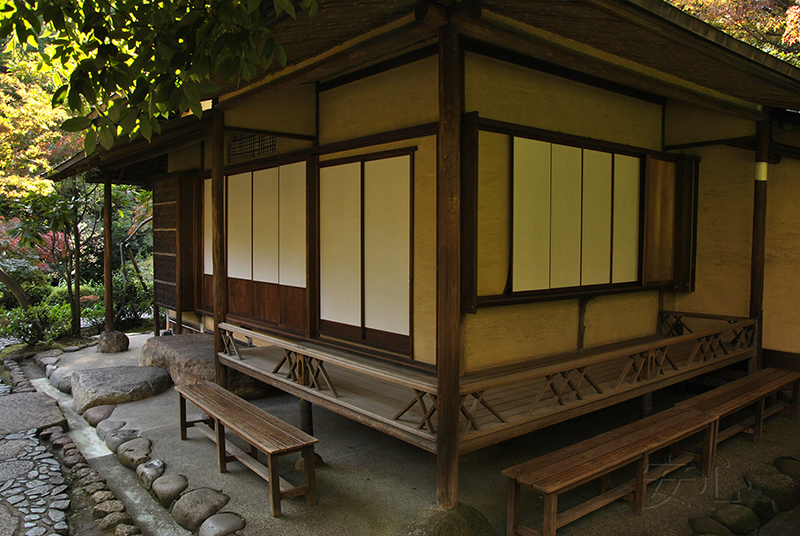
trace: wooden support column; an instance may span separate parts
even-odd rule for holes
[[[105,321],[105,332],[114,332],[114,315],[113,296],[112,273],[112,209],[111,180],[107,173],[104,177],[104,275]]]
[[[227,376],[226,369],[219,361],[218,354],[223,350],[219,324],[225,321],[228,308],[228,294],[225,219],[224,132],[224,112],[215,109],[212,121],[211,175],[212,185],[212,243],[213,265],[214,326],[216,383],[225,388],[227,387]]]
[[[175,298],[176,334],[182,334],[183,302],[183,294],[184,290],[182,272],[183,274],[182,261],[184,244],[182,230],[184,226],[184,221],[183,190],[184,177],[180,176],[175,178],[176,184],[176,266],[176,279]]]
[[[753,216],[750,301],[750,317],[758,320],[757,333],[757,348],[756,369],[762,369],[763,311],[765,252],[767,196],[768,158],[770,132],[769,119],[757,123]]]
[[[459,418],[460,401],[459,386],[461,343],[460,220],[461,146],[462,84],[459,37],[456,27],[446,24],[439,29],[439,119],[437,169],[437,411],[437,503],[440,508],[452,509],[458,506]]]

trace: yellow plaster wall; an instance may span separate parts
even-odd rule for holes
[[[508,306],[480,308],[477,314],[464,315],[463,330],[464,350],[462,374],[534,358],[572,351],[577,348],[578,332],[578,300],[573,300],[558,301]]]
[[[314,84],[306,84],[262,95],[247,101],[236,107],[225,112],[225,125],[229,127],[236,127],[310,135],[314,135],[316,128],[316,93]]]
[[[479,132],[479,176],[478,199],[478,295],[482,296],[502,294],[506,285],[509,270],[511,199],[510,201],[511,136],[485,132]]]
[[[200,144],[170,152],[168,155],[168,172],[193,171],[201,169],[201,146]]]
[[[414,139],[321,156],[320,161],[329,160],[411,147],[417,148],[414,154],[414,259],[413,288],[413,356],[416,361],[432,364],[436,362],[436,136],[429,136],[422,138]]]
[[[696,276],[696,291],[691,293],[665,294],[665,309],[738,316],[747,316],[749,311],[749,296],[753,198],[754,152],[723,146],[715,146],[685,151],[701,157],[699,187]],[[778,203],[776,196],[769,196],[768,211],[772,210],[771,203]]]
[[[659,300],[657,291],[601,296],[589,301],[586,306],[584,344],[587,348],[617,341],[657,334],[658,306]]]
[[[662,109],[659,105],[473,53],[465,53],[465,106],[467,112],[478,111],[482,117],[549,130],[656,150],[662,149]]]
[[[755,122],[750,120],[670,99],[665,106],[664,118],[665,130],[665,146],[750,136],[755,136]]]
[[[797,327],[800,291],[800,207],[800,160],[785,158],[778,164],[769,166],[768,174],[767,215],[767,228],[765,260],[764,331],[764,347],[773,350],[796,353],[800,353],[800,331]]]
[[[320,144],[322,145],[434,122],[438,120],[438,65],[436,57],[431,57],[331,89],[320,94]]]

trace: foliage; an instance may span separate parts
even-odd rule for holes
[[[68,303],[70,298],[68,291],[65,285],[60,285],[53,287],[49,287],[49,293],[46,299],[46,304],[56,305],[66,303]],[[81,284],[80,287],[80,293],[81,297],[94,296],[97,294],[97,290],[94,286]]]
[[[149,0],[108,2],[103,0],[24,1],[0,0],[0,38],[10,38],[13,47],[27,43],[40,49],[45,67],[71,71],[68,81],[56,89],[52,100],[55,105],[65,104],[79,116],[63,122],[63,129],[70,131],[86,130],[84,146],[88,155],[98,142],[106,149],[112,148],[116,136],[141,135],[147,139],[160,131],[159,119],[190,111],[198,117],[202,115],[202,99],[220,88],[214,81],[249,81],[257,72],[267,69],[275,59],[282,65],[286,65],[286,54],[269,29],[269,24],[284,13],[295,18],[297,6],[313,16],[317,9],[317,0],[249,0],[241,2],[226,0],[176,0],[168,2]],[[41,46],[49,40],[50,47]]]
[[[794,0],[666,0],[670,3],[713,25],[732,36],[793,64],[800,65],[800,8]]]
[[[112,282],[112,287],[115,309],[115,328],[117,329],[138,324],[144,316],[152,313],[153,297],[153,282],[151,276],[145,279],[146,289],[142,287],[134,268],[128,263],[113,273]]]
[[[40,341],[51,342],[57,338],[70,333],[71,323],[71,314],[69,304],[64,303],[56,306],[43,304],[30,307],[26,309],[16,308],[9,311],[0,318],[0,336],[13,338],[21,340],[29,345],[33,346]]]
[[[47,194],[53,190],[52,183],[39,176],[73,155],[80,150],[81,140],[79,135],[62,131],[59,126],[71,116],[63,106],[53,107],[51,101],[53,88],[50,76],[36,70],[33,55],[21,53],[16,47],[0,56],[5,72],[0,72],[0,196],[15,199],[32,193]]]
[[[85,323],[86,323],[95,330],[96,334],[100,334],[103,330],[105,325],[105,307],[103,303],[98,301],[81,308],[81,316]]]

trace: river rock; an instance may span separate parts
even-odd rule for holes
[[[139,485],[146,490],[150,490],[154,481],[158,478],[163,475],[165,468],[165,464],[163,460],[155,459],[139,465],[136,469]]]
[[[117,453],[119,448],[123,444],[139,437],[139,431],[134,429],[121,429],[106,433],[105,440],[106,444],[113,453]]]
[[[87,409],[84,413],[83,417],[91,426],[95,427],[102,421],[108,419],[116,407],[115,405],[100,405]]]
[[[97,523],[98,527],[102,530],[107,530],[111,529],[117,525],[122,524],[130,524],[132,521],[130,517],[127,513],[123,512],[114,512],[101,519]]]
[[[143,399],[159,394],[167,389],[171,383],[168,372],[156,367],[143,367],[121,366],[76,371],[73,373],[72,392],[75,409],[80,414],[84,413],[86,409],[105,404],[119,404]]]
[[[798,527],[800,527],[800,505],[789,512],[784,512],[777,515],[768,523],[760,528],[758,532],[759,536],[795,536],[798,532]]]
[[[140,366],[156,366],[168,371],[175,385],[185,385],[208,381],[215,382],[215,356],[213,335],[209,333],[192,333],[165,337],[154,337],[147,340],[142,349],[139,360]],[[246,399],[262,398],[269,390],[269,386],[237,371],[228,369],[228,389],[235,394]]]
[[[105,331],[99,336],[97,347],[97,352],[104,353],[120,353],[128,350],[129,346],[129,339],[124,333],[115,331],[111,332]]]
[[[135,471],[138,466],[150,460],[151,444],[150,440],[146,438],[139,438],[126,442],[119,446],[117,453],[118,461],[124,466]]]
[[[198,529],[203,522],[216,513],[227,504],[229,500],[228,496],[212,489],[208,488],[201,488],[187,493],[181,496],[176,502],[172,509],[171,514],[174,519],[182,526],[192,532]]]
[[[800,483],[800,460],[792,457],[780,457],[774,461],[773,465],[782,473],[791,477],[796,481]]]
[[[58,368],[53,371],[49,377],[49,381],[53,387],[66,394],[71,394],[71,379],[74,371],[66,368]]]
[[[749,508],[741,505],[731,504],[726,504],[714,513],[711,517],[725,526],[736,534],[747,534],[759,528],[759,519],[755,512]]]
[[[749,470],[744,476],[745,480],[752,487],[761,490],[775,501],[778,507],[782,511],[787,511],[792,509],[800,503],[800,484],[791,477],[780,472],[774,467],[769,464],[760,468]]]
[[[123,512],[125,508],[124,504],[118,500],[108,500],[95,505],[92,512],[94,519],[101,519],[114,512]]]
[[[689,519],[689,524],[693,531],[698,534],[721,536],[733,536],[733,533],[726,527],[717,521],[709,517],[695,517]]]
[[[749,508],[755,512],[758,517],[761,524],[765,524],[771,520],[779,511],[778,507],[773,499],[760,490],[752,488],[745,488],[736,493],[732,499],[732,503],[740,504]]]
[[[53,365],[57,363],[60,357],[64,352],[60,349],[51,349],[46,351],[40,352],[34,355],[34,362],[41,367],[45,367],[47,365]]]
[[[126,421],[116,420],[104,420],[97,425],[95,430],[98,437],[101,441],[105,441],[105,438],[108,433],[122,429],[126,425]]]
[[[211,516],[203,522],[199,529],[198,536],[228,536],[245,527],[245,520],[237,514],[225,512],[227,513],[219,513]]]
[[[152,484],[152,490],[163,507],[168,508],[170,504],[179,497],[182,492],[188,487],[188,480],[184,475],[176,474],[171,474],[162,476],[154,480]]]

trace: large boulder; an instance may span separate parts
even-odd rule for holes
[[[166,337],[152,337],[145,342],[138,361],[141,366],[159,367],[167,371],[176,385],[185,385],[208,381],[215,382],[215,369],[214,336],[209,333],[192,333]],[[229,368],[227,379],[227,387],[229,391],[245,399],[261,398],[268,392],[269,386],[251,377]]]
[[[97,352],[104,353],[120,353],[128,350],[129,346],[129,339],[125,333],[114,331],[113,332],[105,331],[99,337],[97,348]]]
[[[157,367],[145,367],[121,366],[82,370],[74,371],[72,375],[72,393],[75,410],[82,415],[87,408],[108,404],[119,404],[144,399],[164,392],[171,384],[169,373]]]
[[[176,502],[172,509],[171,514],[174,519],[182,526],[192,532],[197,530],[205,520],[215,514],[229,502],[229,496],[208,488],[201,488],[182,495]]]

